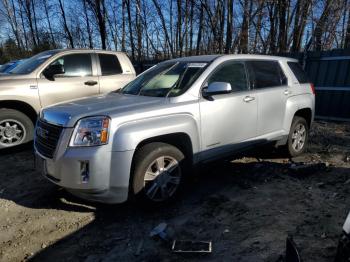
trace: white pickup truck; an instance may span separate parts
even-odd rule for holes
[[[77,49],[69,50],[52,50],[43,52],[36,55],[22,63],[9,73],[0,76],[0,149],[14,146],[25,143],[32,140],[34,127],[37,115],[41,108],[64,101],[111,92],[119,89],[135,78],[135,71],[133,66],[126,54],[120,52],[116,52],[97,50],[81,50]]]

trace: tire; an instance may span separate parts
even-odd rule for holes
[[[0,149],[12,147],[20,145],[28,142],[33,140],[34,132],[34,125],[30,118],[21,112],[13,109],[0,109]]]
[[[307,122],[304,118],[297,116],[296,115],[293,119],[286,147],[287,152],[290,157],[295,157],[300,155],[304,153],[307,147],[308,140],[309,136],[309,126]]]
[[[151,205],[166,203],[175,198],[179,190],[185,170],[185,163],[184,165],[185,158],[183,153],[177,148],[171,145],[164,143],[156,142],[148,144],[137,150],[134,157],[130,187],[131,195],[138,201],[145,202]],[[162,166],[164,167],[163,172],[161,172]],[[171,170],[170,173],[166,171]]]

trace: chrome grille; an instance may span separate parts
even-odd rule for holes
[[[38,152],[42,155],[49,158],[53,158],[54,154],[56,150],[59,139],[63,129],[63,127],[58,126],[47,123],[41,120],[38,120],[35,131],[35,147]]]

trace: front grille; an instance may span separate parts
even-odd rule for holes
[[[42,155],[49,158],[53,158],[53,156],[57,147],[58,142],[63,129],[62,127],[50,124],[45,122],[41,120],[38,120],[36,127],[35,136],[35,146],[37,151]]]

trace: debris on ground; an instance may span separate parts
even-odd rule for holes
[[[166,239],[199,240],[211,240],[214,246],[211,255],[205,257],[205,261],[276,261],[284,251],[286,234],[291,234],[304,261],[328,262],[333,260],[342,226],[349,211],[350,203],[350,124],[325,122],[315,122],[311,130],[310,137],[310,146],[305,154],[299,157],[290,159],[284,156],[277,150],[269,148],[257,151],[231,161],[220,161],[210,164],[199,170],[195,180],[186,182],[177,199],[159,208],[149,211],[132,202],[119,205],[102,205],[81,200],[58,188],[49,182],[32,168],[33,161],[32,146],[10,153],[0,152],[0,233],[0,261],[69,261],[162,261],[175,262],[184,260],[184,254],[171,253],[171,241],[156,241],[162,237],[155,235],[152,239],[148,238],[149,232],[164,220]],[[203,261],[203,257],[195,255],[190,261]]]
[[[165,222],[161,223],[154,228],[152,230],[150,233],[150,237],[158,237],[162,239],[163,240],[168,241],[170,240],[166,232],[167,226],[168,226]]]
[[[210,241],[204,241],[184,240],[174,240],[172,246],[172,251],[175,253],[211,253],[212,251],[212,242]]]

